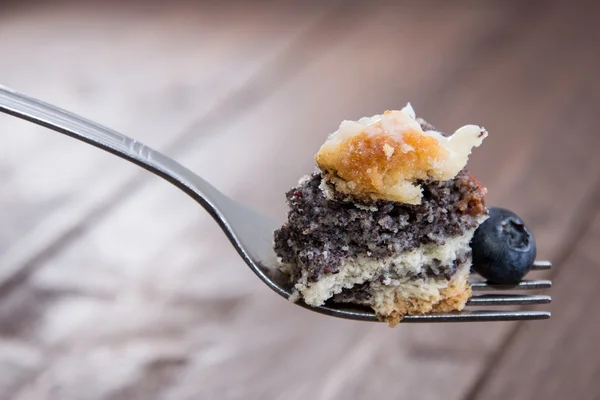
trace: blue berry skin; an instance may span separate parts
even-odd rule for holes
[[[472,269],[483,277],[487,279],[489,283],[504,284],[517,284],[531,269],[536,257],[536,246],[534,237],[521,218],[509,210],[498,208],[489,208],[489,218],[480,225],[476,231],[471,242],[473,261]]]

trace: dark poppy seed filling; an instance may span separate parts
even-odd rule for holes
[[[482,215],[487,213],[484,202],[485,189],[464,169],[452,180],[441,182],[422,182],[423,196],[421,204],[413,205],[387,201],[379,201],[371,203],[357,203],[332,190],[333,199],[328,199],[322,189],[323,179],[321,173],[314,173],[286,194],[289,207],[288,222],[280,229],[275,232],[275,250],[283,263],[290,266],[296,280],[302,271],[308,272],[308,282],[316,282],[325,275],[339,273],[343,260],[361,255],[380,260],[429,244],[443,245],[448,238],[462,235],[478,226]],[[428,265],[422,268],[421,275],[429,277],[442,277],[448,280],[454,273],[461,260],[449,265]],[[468,258],[470,254],[464,254],[461,258]]]

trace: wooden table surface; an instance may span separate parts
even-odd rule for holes
[[[543,322],[388,326],[333,319],[292,306],[269,290],[246,268],[215,223],[190,199],[170,185],[132,165],[76,141],[5,115],[0,115],[0,400],[99,399],[406,399],[485,400],[528,399],[600,399],[600,308],[596,291],[600,281],[600,117],[600,27],[596,2],[488,1],[359,2],[351,1],[172,2],[63,0],[46,2],[6,1],[0,10],[0,82],[109,126],[171,155],[241,202],[280,219],[285,215],[284,192],[312,168],[312,156],[328,134],[343,120],[369,115],[412,102],[417,112],[444,131],[469,123],[485,125],[491,135],[472,157],[469,168],[489,188],[489,204],[511,208],[527,221],[537,238],[539,259],[551,259],[557,268],[537,276],[553,279],[551,319]]]

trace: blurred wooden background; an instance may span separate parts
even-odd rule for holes
[[[545,275],[554,279],[551,321],[465,325],[401,325],[396,328],[332,319],[289,305],[254,278],[204,211],[178,190],[132,165],[73,140],[0,114],[0,400],[56,399],[440,399],[600,399],[600,309],[596,295],[600,274],[600,151],[599,8],[594,2],[530,1],[443,1],[401,2],[316,1],[206,2],[90,1],[13,1],[0,4],[0,82],[108,125],[178,159],[235,198],[263,212],[284,218],[284,192],[312,167],[312,156],[328,133],[336,129],[340,121],[373,114],[411,102],[418,113],[443,130],[452,130],[468,122],[484,125],[491,135],[473,157],[469,167],[489,189],[489,203],[513,209],[532,227],[539,244],[538,258],[553,260],[557,268]]]

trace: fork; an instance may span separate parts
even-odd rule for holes
[[[34,123],[79,140],[106,151],[131,162],[159,176],[179,188],[202,206],[218,224],[241,257],[254,273],[270,288],[285,299],[289,299],[293,291],[293,286],[288,276],[280,271],[273,247],[273,231],[280,227],[280,223],[249,209],[226,196],[202,178],[172,159],[135,140],[74,114],[0,85],[0,111]],[[530,295],[515,293],[491,294],[486,292],[503,292],[550,288],[551,282],[547,280],[524,280],[516,285],[493,285],[481,280],[472,279],[473,292],[477,292],[466,304],[471,307],[488,306],[505,306],[543,304],[552,302],[549,295]],[[459,312],[435,313],[424,315],[406,316],[401,322],[447,322],[494,321],[548,319],[551,313],[543,311],[511,310],[490,310],[470,309]],[[366,321],[379,321],[373,311],[365,307],[346,304],[327,303],[318,307],[309,306],[297,300],[298,305],[319,313],[341,318]],[[551,262],[537,261],[532,269],[539,270],[551,268]]]

